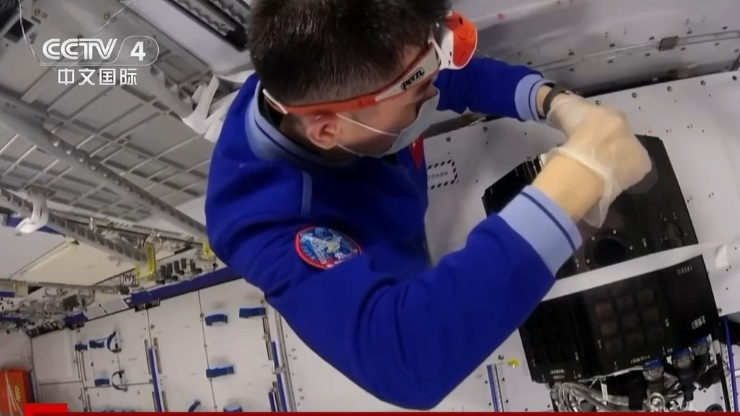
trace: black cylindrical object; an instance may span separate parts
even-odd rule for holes
[[[174,272],[176,275],[181,276],[184,274],[184,270],[181,267],[181,263],[176,261],[177,262],[173,262]]]
[[[675,369],[679,384],[683,393],[684,401],[689,402],[693,400],[695,388],[694,383],[696,376],[694,362],[692,357],[692,353],[689,349],[685,349],[674,352],[672,360],[673,366]]]
[[[694,345],[691,349],[694,356],[694,360],[697,368],[701,370],[706,368],[710,363],[710,342],[708,338],[703,338]]]
[[[643,375],[649,386],[647,386],[649,394],[658,393],[664,396],[666,392],[665,379],[665,373],[663,364],[661,360],[653,360],[645,363],[643,366]]]

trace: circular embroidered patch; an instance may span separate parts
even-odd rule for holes
[[[361,248],[355,241],[343,234],[335,230],[323,227],[312,227],[301,230],[297,233],[295,239],[295,246],[300,258],[310,265],[322,269],[328,269],[362,252]]]

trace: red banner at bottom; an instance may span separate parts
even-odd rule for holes
[[[32,416],[36,414],[51,414],[49,413],[61,414],[68,413],[68,405],[65,403],[28,403],[24,405],[23,416]]]

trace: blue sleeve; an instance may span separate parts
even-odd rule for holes
[[[539,72],[524,66],[509,64],[489,58],[473,58],[466,67],[460,70],[443,70],[438,74],[435,84],[440,92],[440,102],[438,106],[438,111],[445,111],[450,110],[461,114],[468,110],[473,112],[512,118],[516,118],[523,121],[540,121],[536,106],[536,95],[540,87],[548,83]]]
[[[215,196],[207,210],[211,233],[210,238],[213,249],[223,261],[265,292],[266,300],[279,311],[299,337],[316,353],[351,380],[379,399],[404,408],[432,409],[490,356],[524,321],[554,284],[553,272],[572,254],[574,246],[580,245],[574,225],[552,202],[532,188],[528,188],[498,215],[489,216],[473,229],[463,249],[444,256],[436,266],[413,276],[394,276],[379,272],[373,263],[398,249],[391,241],[362,244],[364,252],[326,270],[314,268],[300,259],[295,247],[296,234],[307,225],[321,225],[301,218],[264,213],[255,218],[244,218],[226,225],[217,220],[235,207],[221,204]]]

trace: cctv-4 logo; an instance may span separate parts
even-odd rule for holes
[[[147,36],[129,36],[119,43],[118,39],[78,38],[64,40],[57,38],[50,39],[42,44],[42,56],[39,60],[42,66],[54,66],[65,67],[82,64],[86,66],[113,66],[126,67],[149,66],[155,62],[160,52],[158,44],[154,38]]]

